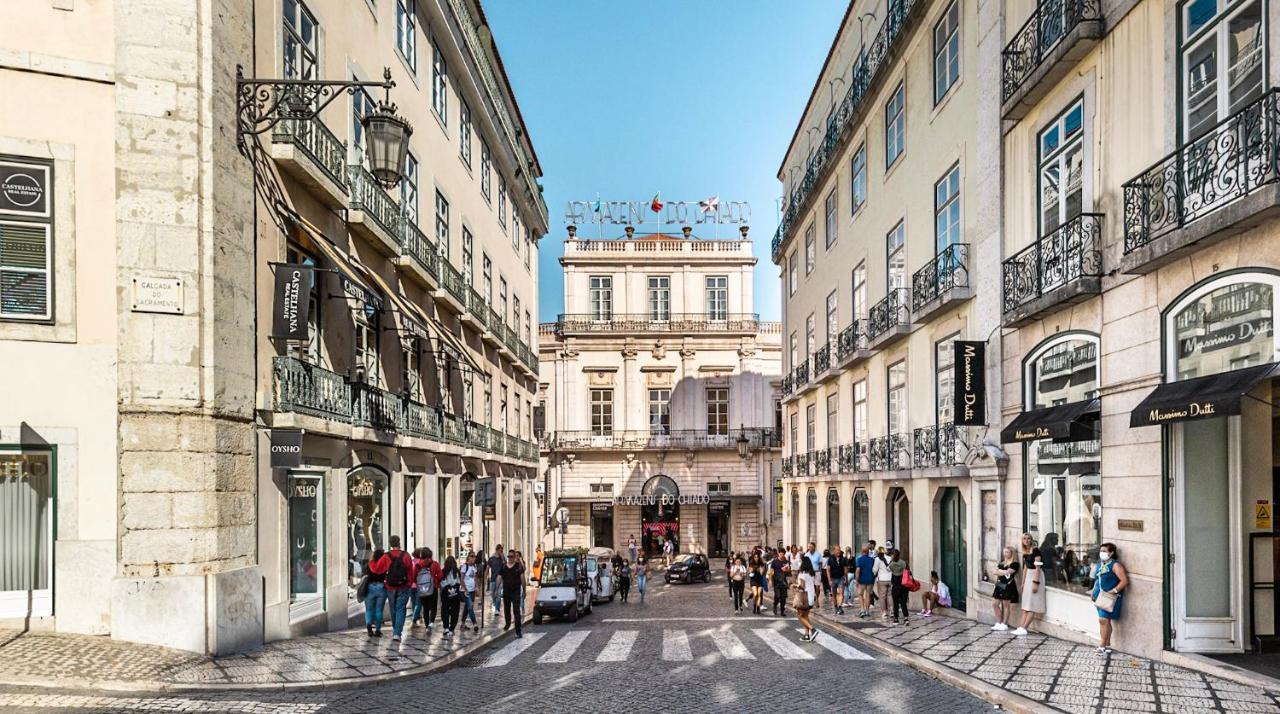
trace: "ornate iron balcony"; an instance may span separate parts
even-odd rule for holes
[[[337,421],[350,421],[352,414],[351,386],[341,375],[289,356],[278,356],[273,359],[274,392],[274,411],[301,413]]]
[[[885,471],[911,468],[911,434],[893,434],[871,439],[869,443],[868,456],[868,471]]]
[[[916,468],[947,466],[963,463],[968,450],[964,437],[964,428],[949,423],[919,428],[914,431],[914,445],[913,460]]]
[[[794,383],[797,389],[808,383],[810,376],[810,366],[807,359],[795,367],[793,374]]]
[[[599,434],[592,431],[563,431],[555,433],[554,442],[559,450],[582,450],[597,449],[620,450],[655,450],[660,451],[737,449],[738,438],[745,435],[751,450],[780,448],[781,442],[777,433],[771,428],[748,428],[744,429],[731,429],[721,433],[704,430],[679,430],[663,432],[651,430],[615,431],[605,434]]]
[[[1084,20],[1103,20],[1100,0],[1043,0],[1002,52],[1002,103],[1013,97],[1065,36]]]
[[[352,420],[353,424],[383,431],[394,432],[404,428],[404,405],[402,396],[392,394],[378,387],[354,381],[351,385],[353,395]]]
[[[757,332],[761,323],[757,313],[728,313],[710,314],[704,313],[673,313],[665,315],[657,315],[648,313],[622,314],[615,313],[602,318],[589,313],[579,314],[562,314],[558,316],[557,329],[560,333],[589,332],[665,332],[682,333],[705,332]]]
[[[831,454],[829,450],[825,449],[819,449],[810,453],[810,459],[814,466],[814,470],[816,474],[827,474],[831,472]]]
[[[401,216],[400,221],[402,232],[401,238],[403,251],[422,267],[433,278],[438,280],[437,254],[435,245],[428,236],[421,231],[413,220],[406,216]]]
[[[465,422],[466,438],[466,442],[468,446],[476,449],[487,450],[490,448],[489,439],[489,431],[487,427],[473,421],[468,420]]]
[[[867,331],[868,327],[866,318],[860,318],[854,320],[850,326],[841,331],[838,337],[837,352],[837,361],[842,362],[859,352],[867,349]]]
[[[898,327],[910,325],[910,310],[909,291],[904,288],[895,288],[888,291],[886,297],[872,307],[869,314],[868,341],[873,341],[890,330]]]
[[[837,451],[836,466],[838,473],[851,473],[856,471],[857,461],[856,447],[852,444],[836,446]]]
[[[781,395],[785,398],[794,392],[794,378],[790,373],[782,378],[781,387]]]
[[[405,409],[405,433],[412,436],[440,440],[442,435],[442,430],[440,414],[436,408],[427,406],[412,400],[406,400]]]
[[[811,461],[808,453],[795,454],[795,467],[796,475],[801,477],[810,475],[810,465]]]
[[[438,261],[441,285],[462,305],[466,305],[466,286],[460,273],[444,255],[440,255]]]
[[[459,416],[445,412],[441,412],[441,419],[443,426],[443,433],[445,440],[451,443],[462,445],[466,444],[465,426],[462,419]]]
[[[967,263],[969,244],[953,244],[946,247],[924,266],[912,275],[912,309],[915,313],[952,289],[969,286]]]
[[[335,136],[322,121],[317,118],[304,120],[292,119],[283,119],[274,127],[272,140],[276,143],[290,143],[303,152],[330,180],[345,191],[347,183],[344,168],[347,156],[346,144]]]
[[[357,164],[347,167],[350,184],[350,209],[361,211],[372,219],[374,223],[397,241],[401,240],[400,221],[400,210],[396,202],[377,182],[365,167]]]
[[[1002,263],[1003,307],[1006,313],[1048,292],[1073,282],[1083,277],[1100,277],[1102,270],[1101,235],[1102,213],[1085,213],[1075,217]]]
[[[794,462],[793,457],[788,456],[782,458],[782,476],[785,478],[793,475],[794,467]]]
[[[815,377],[825,372],[830,368],[831,362],[831,348],[830,344],[825,344],[815,351],[813,359],[813,372]]]
[[[1125,213],[1124,250],[1127,254],[1189,223],[1212,213],[1230,203],[1280,179],[1280,88],[1272,88],[1257,100],[1223,120],[1199,138],[1184,144],[1177,150],[1123,185]]]

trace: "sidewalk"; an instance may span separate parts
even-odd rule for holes
[[[369,639],[363,627],[273,642],[251,652],[219,657],[210,657],[158,646],[124,643],[104,637],[0,629],[0,686],[29,686],[138,692],[223,690],[227,689],[292,690],[343,688],[358,684],[412,676],[442,667],[505,635],[501,617],[494,618],[490,609],[480,633],[457,631],[452,639],[444,639],[438,619],[429,637],[426,628],[405,626],[403,642],[392,643],[389,617],[381,638]]]
[[[1280,712],[1280,691],[1249,686],[1195,671],[1119,652],[1106,656],[1098,655],[1093,647],[1033,633],[1023,637],[991,631],[989,625],[957,617],[912,618],[908,626],[886,626],[878,616],[864,621],[854,615],[835,616],[829,606],[816,614],[816,620],[909,665],[1015,711],[1061,711],[1085,714],[1105,712]]]

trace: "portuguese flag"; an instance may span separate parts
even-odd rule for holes
[[[660,192],[655,195],[651,201],[650,207],[652,211],[659,214],[664,204],[660,199]]]

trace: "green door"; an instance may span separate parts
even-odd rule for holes
[[[967,551],[966,534],[966,511],[963,498],[958,488],[948,487],[943,490],[941,505],[941,579],[950,589],[953,607],[958,610],[964,610],[967,593],[967,580],[965,576],[965,567]]]

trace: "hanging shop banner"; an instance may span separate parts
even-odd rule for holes
[[[981,426],[986,424],[985,395],[985,343],[976,341],[955,341],[954,346],[954,416],[954,423],[958,426]]]
[[[275,281],[272,333],[273,339],[296,340],[308,340],[308,325],[309,297],[312,278],[312,269],[308,266],[289,264],[277,265]]]
[[[36,159],[0,159],[0,214],[17,215],[42,218],[51,218],[49,192],[51,184],[52,164]]]
[[[302,462],[302,454],[303,432],[299,430],[290,430],[274,429],[269,432],[270,448],[270,463],[272,468],[292,468],[300,466]]]

